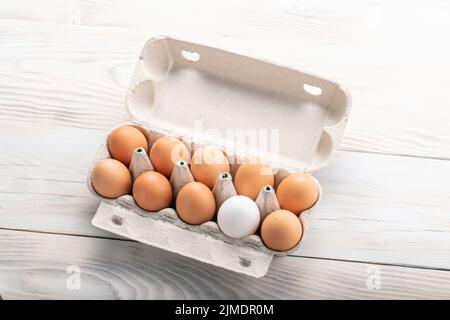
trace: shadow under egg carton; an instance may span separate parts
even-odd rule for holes
[[[93,169],[98,161],[111,158],[107,145],[109,134],[98,150],[96,157],[87,179],[87,185],[90,192],[103,201],[92,221],[93,225],[107,231],[141,242],[223,268],[256,277],[261,277],[265,275],[270,265],[273,255],[284,256],[300,250],[308,233],[308,223],[311,213],[318,204],[321,197],[321,187],[317,180],[313,177],[319,188],[319,198],[313,207],[303,212],[299,218],[303,228],[302,238],[296,246],[289,251],[281,252],[271,250],[265,246],[259,235],[254,234],[241,239],[233,239],[222,233],[216,221],[209,221],[199,225],[190,225],[181,220],[173,207],[163,209],[157,212],[151,212],[144,210],[138,206],[131,195],[125,195],[115,199],[108,199],[101,196],[93,189],[91,178]],[[262,189],[256,201],[261,214],[261,221],[271,212],[280,209],[274,188],[267,186]],[[232,179],[233,173],[219,176],[213,190],[217,205],[216,211],[225,200],[236,194]],[[170,181],[174,192],[174,199],[178,191],[187,183],[194,180],[186,163],[177,163]],[[125,125],[131,125],[143,132],[149,141],[149,149],[158,138],[171,134],[167,132],[162,132],[140,122],[128,122],[120,125],[112,129]],[[153,169],[150,161],[136,161],[136,151],[130,167],[135,166],[131,171],[142,172]],[[291,172],[284,168],[274,168],[276,185]],[[180,136],[175,136],[183,142],[191,153],[201,145]],[[239,159],[244,162],[248,157],[238,156],[221,147],[228,159]],[[142,159],[148,159],[146,152]],[[212,253],[206,255],[205,250]],[[221,252],[221,254],[215,254],[211,252]]]

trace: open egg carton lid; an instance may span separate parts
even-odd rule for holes
[[[151,146],[155,139],[163,135],[180,137],[194,147],[200,144],[212,144],[222,148],[229,153],[245,158],[255,155],[270,162],[274,168],[282,168],[281,173],[275,175],[277,183],[290,172],[301,171],[310,173],[326,165],[342,135],[350,113],[350,98],[347,92],[338,84],[319,77],[275,64],[214,48],[161,36],[147,41],[140,55],[126,100],[126,107],[133,119],[133,123],[147,129],[146,135]],[[223,235],[215,222],[208,222],[199,226],[190,226],[179,220],[174,209],[169,208],[150,214],[139,208],[130,195],[113,200],[103,200],[92,222],[95,226],[119,235],[230,270],[255,277],[261,277],[266,274],[275,252],[265,248],[258,235],[254,235],[241,239],[231,239]],[[110,157],[106,141],[99,149],[96,160]],[[305,239],[307,211],[299,217],[303,225],[304,233],[299,245],[292,250],[298,250]],[[92,188],[89,173],[88,186],[91,192],[98,196]]]
[[[268,158],[272,164],[303,171],[312,172],[326,165],[342,136],[350,111],[350,96],[339,84],[316,76],[271,63],[222,50],[166,37],[158,37],[149,40],[142,49],[126,101],[126,108],[134,120],[147,122],[153,127],[170,132],[175,135],[190,137],[203,143],[210,143],[246,153],[254,152],[264,158]],[[268,148],[260,143],[268,141]],[[255,134],[259,144],[255,145]]]

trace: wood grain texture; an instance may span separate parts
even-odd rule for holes
[[[24,0],[0,1],[0,292],[4,298],[285,298],[450,298],[450,272],[382,265],[391,264],[450,270],[450,126],[450,45],[442,36],[450,27],[450,3],[442,0],[404,2],[347,0],[338,4],[331,0],[309,1],[259,1],[257,5],[234,0],[201,2],[136,0],[132,2],[85,0],[44,0],[34,3]],[[268,275],[261,280],[249,279],[134,242],[90,237],[117,237],[90,226],[90,221],[99,202],[86,191],[85,178],[97,147],[109,128],[129,119],[124,108],[125,93],[140,49],[146,39],[161,33],[262,58],[334,79],[345,85],[353,96],[353,109],[347,130],[331,165],[316,175],[324,189],[323,201],[316,212],[303,251],[294,256],[275,260]],[[82,270],[82,290],[68,290],[66,267],[77,264]],[[367,290],[368,266],[381,271],[381,290]],[[4,229],[31,230],[37,233]],[[68,234],[51,235],[40,232]]]
[[[450,269],[450,214],[450,185],[446,179],[450,174],[450,161],[338,151],[329,166],[316,175],[323,188],[324,196],[310,224],[310,231],[303,250],[297,253],[303,256],[410,265]],[[49,125],[44,128],[32,123],[20,123],[21,130],[17,129],[18,123],[0,121],[0,149],[5,151],[0,154],[0,202],[2,206],[0,213],[0,227],[5,228],[91,236],[114,237],[91,226],[90,222],[95,212],[99,202],[88,193],[85,183],[87,173],[94,157],[95,151],[106,133],[102,131]]]
[[[0,5],[1,12],[0,29],[2,36],[1,69],[20,72],[21,74],[0,79],[0,85],[7,97],[0,100],[2,106],[17,106],[14,117],[20,117],[23,112],[34,112],[40,121],[93,128],[108,128],[114,119],[123,119],[123,93],[128,84],[131,71],[143,42],[152,35],[165,34],[229,49],[246,54],[258,56],[335,79],[348,87],[352,95],[354,108],[340,149],[450,159],[450,116],[447,111],[450,103],[447,92],[450,82],[449,45],[439,37],[440,30],[450,29],[450,22],[446,14],[450,13],[450,4],[436,0],[425,6],[422,2],[409,3],[407,10],[388,1],[370,2],[346,1],[338,6],[331,1],[308,2],[282,1],[277,3],[262,1],[257,6],[234,1],[223,2],[215,1],[199,4],[171,1],[167,3],[135,1],[133,6],[126,6],[123,2],[71,1],[45,1],[47,12],[42,15],[5,2]],[[23,82],[33,82],[32,90],[25,99],[20,87]],[[424,15],[433,16],[429,23],[417,24]],[[51,111],[58,112],[58,117],[49,115]],[[76,109],[85,107],[83,114]]]
[[[0,287],[4,299],[146,299],[349,299],[353,298],[366,299],[421,299],[450,299],[450,273],[442,271],[322,260],[293,257],[276,258],[267,276],[261,279],[250,278],[216,268],[135,242],[10,231],[0,230]],[[79,267],[81,272],[81,290],[69,290],[66,284],[72,273],[67,272],[69,266]]]

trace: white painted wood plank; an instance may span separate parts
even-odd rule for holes
[[[450,185],[447,178],[450,174],[450,161],[338,151],[329,166],[316,175],[324,189],[324,196],[311,222],[309,236],[305,241],[304,251],[298,253],[304,256],[445,268],[450,269]],[[115,237],[91,227],[90,223],[99,202],[89,194],[85,185],[86,175],[94,157],[95,150],[106,132],[102,131],[48,125],[44,128],[32,123],[0,122],[0,149],[4,150],[0,155],[0,228],[22,229],[58,233]]]
[[[382,299],[450,299],[450,272],[378,265],[290,257],[276,258],[267,276],[261,279],[256,279],[239,275],[201,263],[196,263],[186,258],[134,242],[0,230],[0,291],[4,299]],[[81,272],[80,290],[69,290],[66,284],[72,273],[67,273],[68,268],[78,267]]]
[[[330,1],[305,2],[287,1],[274,2],[260,1],[257,6],[235,1],[202,3],[201,7],[183,2],[159,2],[137,1],[130,7],[126,2],[60,1],[46,0],[40,3],[1,1],[0,6],[0,161],[0,227],[102,236],[110,236],[90,226],[89,222],[98,202],[88,195],[84,187],[84,178],[97,145],[106,129],[128,118],[123,108],[123,98],[136,57],[143,42],[150,36],[163,33],[261,57],[323,75],[342,82],[352,92],[354,105],[350,122],[340,149],[450,159],[450,121],[448,89],[450,85],[449,43],[442,40],[442,32],[449,29],[450,3],[443,1],[410,1],[407,6],[386,1],[370,2],[346,1],[338,5]],[[302,254],[307,256],[449,268],[449,208],[449,162],[432,160],[338,152],[331,166],[317,176],[324,186],[325,197],[311,226],[311,236]],[[245,282],[247,289],[220,286],[219,297],[295,297],[299,296],[312,297],[448,297],[448,273],[426,274],[401,268],[387,273],[392,286],[382,295],[361,291],[367,274],[353,264],[292,257],[276,261],[274,268],[280,274],[271,275],[261,283]],[[163,288],[164,297],[209,297],[218,285],[201,264],[182,263],[183,267],[175,270],[185,275],[167,286],[167,278],[173,277],[173,269],[165,270],[153,261],[151,275],[144,276],[145,286],[136,280],[144,271],[133,266],[133,271],[99,271],[100,276],[90,276],[87,297],[153,297],[153,290]],[[50,267],[31,251],[50,252],[51,260],[64,261],[67,248],[55,247],[55,236],[42,236],[46,239],[28,241],[28,260],[0,258],[13,268],[1,281],[6,283],[10,297],[50,297],[56,292],[69,296],[63,287],[52,288],[55,272],[60,279],[66,268],[59,263]],[[73,246],[78,258],[92,268],[93,260],[85,252],[99,254],[105,242],[91,239],[96,245],[82,242],[85,247]],[[124,253],[122,264],[138,251],[151,252],[155,249],[132,243],[131,253]],[[302,270],[307,276],[298,279],[292,268]],[[219,274],[223,283],[236,276]],[[102,277],[117,278],[114,282],[101,282]],[[105,265],[110,265],[112,254],[103,260]],[[178,262],[179,257],[160,252]],[[30,288],[39,288],[34,295],[29,295]],[[191,274],[200,280],[190,284]],[[357,285],[345,282],[357,278]],[[336,277],[336,269],[346,271]],[[401,277],[408,270],[406,279]]]
[[[354,259],[364,261],[376,261],[399,264],[408,264],[448,268],[450,264],[450,192],[450,184],[448,180],[450,173],[450,161],[379,155],[371,156],[366,154],[338,152],[331,166],[317,175],[324,187],[324,199],[316,216],[317,221],[311,222],[312,230],[303,254],[308,255],[320,256],[326,252],[328,258]]]
[[[129,80],[129,67],[133,65],[143,42],[150,36],[163,33],[234,50],[246,54],[254,55],[323,75],[339,81],[346,85],[352,93],[354,109],[340,149],[443,158],[450,159],[450,122],[448,88],[450,84],[449,44],[441,39],[441,30],[450,29],[450,5],[443,1],[424,2],[419,1],[403,6],[393,4],[389,1],[369,2],[347,1],[338,5],[331,1],[318,1],[313,3],[289,1],[274,2],[262,1],[257,6],[235,1],[202,3],[200,14],[198,5],[175,1],[161,2],[136,1],[132,7],[118,1],[102,3],[95,1],[45,1],[46,14],[42,15],[31,6],[26,9],[7,1],[2,3],[0,27],[3,47],[0,53],[1,70],[19,71],[22,78],[27,71],[43,81],[42,85],[31,79],[34,90],[24,99],[23,92],[16,92],[21,80],[0,79],[8,98],[0,100],[0,105],[17,107],[15,118],[28,111],[38,114],[41,121],[88,127],[106,125],[94,120],[104,115],[106,119],[123,118],[122,110],[113,108],[123,105],[122,93]],[[49,108],[55,104],[55,98],[59,99],[60,117],[48,116]],[[76,105],[89,107],[90,119],[75,111]],[[431,17],[427,23],[416,23],[424,17]],[[69,120],[63,116],[74,111],[74,116]],[[63,24],[77,20],[81,25]],[[48,89],[62,90],[49,94]],[[99,101],[104,102],[104,107],[98,107]]]

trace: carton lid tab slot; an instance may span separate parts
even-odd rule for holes
[[[308,93],[312,95],[313,95],[317,96],[322,94],[322,89],[319,87],[307,84],[308,83],[304,83],[303,86],[304,90]]]
[[[193,52],[185,50],[181,50],[181,54],[184,59],[194,62],[197,62],[200,58],[200,54],[196,52]]]

